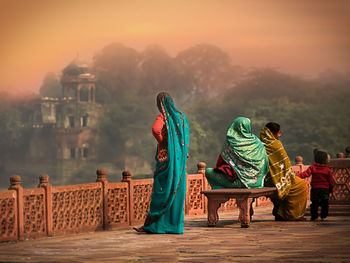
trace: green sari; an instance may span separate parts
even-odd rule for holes
[[[251,133],[251,127],[249,118],[239,117],[232,122],[227,131],[226,139],[222,148],[221,155],[225,162],[231,166],[238,176],[238,180],[231,182],[223,174],[214,172],[213,168],[208,168],[206,171],[206,176],[210,185],[211,185],[213,189],[220,188],[260,188],[264,186],[264,178],[268,171],[268,159],[265,148],[261,141],[255,135]]]
[[[146,232],[163,234],[166,233],[183,234],[184,209],[184,205],[186,190],[186,166],[189,144],[189,126],[188,121],[185,115],[177,110],[171,98],[168,94],[164,93],[160,98],[159,105],[164,118],[167,131],[167,148],[166,146],[167,157],[163,159],[158,158],[159,145],[156,154],[156,169],[154,179],[150,209],[144,224],[143,228]]]

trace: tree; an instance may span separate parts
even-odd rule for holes
[[[97,84],[96,97],[97,101],[101,103],[110,102],[119,102],[123,101],[125,96],[129,96],[135,94],[139,91],[138,82],[138,75],[139,53],[135,50],[118,43],[113,43],[103,48],[101,52],[95,55],[93,59],[92,71],[96,76],[98,80]]]
[[[208,96],[212,97],[220,93],[233,86],[240,77],[240,72],[237,67],[234,67],[231,63],[231,59],[228,54],[216,46],[207,44],[200,44],[183,51],[176,56],[176,59],[185,72],[189,73],[192,78],[193,89],[203,96]]]
[[[21,116],[19,110],[12,108],[8,108],[0,110],[0,155],[2,158],[10,156],[15,153],[20,144],[22,135],[21,122]]]
[[[154,96],[162,91],[166,91],[170,93],[178,106],[182,107],[193,99],[191,95],[192,91],[191,88],[191,84],[187,75],[183,73],[175,59],[169,56],[164,49],[158,46],[148,46],[140,55],[139,71],[140,77],[140,85],[141,89],[140,93],[144,96]]]
[[[62,88],[60,83],[55,73],[50,72],[45,75],[45,76],[42,84],[40,88],[39,93],[42,97],[61,97],[62,93]]]

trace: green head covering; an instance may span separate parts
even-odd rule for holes
[[[232,122],[227,131],[226,139],[221,154],[222,158],[234,169],[242,183],[248,188],[258,188],[263,187],[264,178],[268,171],[268,159],[265,148],[261,141],[255,135],[251,133],[251,126],[249,118],[239,117]]]

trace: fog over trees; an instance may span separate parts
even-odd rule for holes
[[[187,49],[172,57],[160,46],[150,46],[141,52],[119,43],[113,43],[105,47],[95,55],[89,69],[97,77],[96,101],[103,106],[104,114],[99,123],[99,140],[96,159],[77,170],[70,183],[92,182],[96,168],[106,167],[108,173],[120,175],[120,171],[124,170],[126,159],[132,157],[137,159],[146,168],[131,172],[139,177],[152,175],[156,143],[150,131],[157,113],[156,100],[157,92],[166,91],[171,94],[177,107],[188,116],[190,124],[190,158],[187,166],[190,173],[196,172],[196,164],[200,161],[205,161],[209,167],[214,165],[221,148],[227,128],[233,119],[239,116],[251,118],[253,131],[257,136],[265,123],[272,121],[280,123],[282,127],[282,141],[290,158],[300,155],[304,157],[304,163],[311,163],[313,148],[325,149],[333,158],[337,152],[343,152],[345,147],[350,145],[350,98],[350,75],[329,70],[312,79],[306,79],[269,68],[261,68],[247,69],[234,64],[234,60],[225,51],[213,45],[201,44]],[[8,187],[8,178],[17,170],[7,166],[8,159],[23,164],[28,161],[26,157],[31,136],[31,125],[35,122],[39,96],[57,97],[61,96],[60,76],[49,72],[44,78],[38,98],[12,98],[5,93],[1,94],[0,119],[0,178],[1,188]],[[37,185],[37,176],[45,172],[38,162],[35,181]],[[33,176],[33,172],[29,174],[22,173],[23,178]]]

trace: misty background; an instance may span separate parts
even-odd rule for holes
[[[229,54],[217,46],[209,44],[199,44],[188,48],[180,52],[175,56],[170,56],[161,46],[151,45],[141,52],[120,43],[113,43],[106,46],[95,55],[89,66],[89,71],[96,76],[96,102],[102,106],[104,112],[98,123],[97,153],[94,158],[80,165],[64,183],[73,184],[91,182],[95,181],[95,170],[106,167],[109,181],[119,181],[123,170],[130,169],[135,178],[152,177],[156,142],[152,136],[151,129],[157,113],[156,100],[157,93],[164,90],[171,94],[177,107],[188,116],[190,124],[190,156],[187,167],[189,173],[195,173],[197,162],[204,161],[210,167],[214,166],[225,136],[227,128],[234,118],[241,116],[251,118],[253,131],[259,137],[259,131],[268,121],[280,122],[282,129],[282,141],[291,160],[300,155],[304,157],[304,163],[311,164],[313,148],[325,149],[333,158],[339,152],[343,152],[350,142],[350,120],[349,115],[350,75],[332,70],[325,71],[314,78],[308,79],[285,73],[273,68],[247,68],[234,64]],[[42,163],[28,156],[35,117],[38,111],[38,98],[43,97],[62,97],[60,78],[63,72],[56,73],[48,72],[44,77],[38,95],[15,97],[3,90],[0,95],[0,164],[1,188],[8,188],[10,174],[21,174],[24,187],[34,187],[38,182],[38,176],[51,170]],[[47,143],[48,154],[45,155],[46,160],[51,159],[51,163],[55,163],[55,149],[50,150],[51,144]],[[42,128],[42,140],[51,136],[53,132],[52,126]],[[59,174],[49,174],[53,182],[60,183]],[[62,72],[69,67],[62,64]]]
[[[326,151],[333,157],[350,145],[349,93],[350,89],[350,2],[346,0],[279,0],[221,0],[172,1],[152,0],[111,1],[69,0],[0,0],[0,142],[0,189],[7,189],[11,174],[20,174],[25,187],[36,187],[40,173],[49,173],[52,185],[85,183],[96,181],[95,169],[106,168],[109,182],[120,181],[122,170],[129,169],[135,178],[151,177],[153,172],[156,143],[151,133],[151,128],[158,112],[155,101],[158,92],[165,90],[173,96],[176,106],[188,116],[190,123],[190,157],[188,161],[188,172],[193,173],[199,160],[213,166],[220,151],[228,125],[239,115],[251,118],[254,133],[258,135],[260,128],[269,120],[282,124],[282,140],[291,160],[297,155],[303,156],[306,164],[311,164],[313,149],[317,147]],[[96,85],[96,103],[83,103],[75,107],[62,97],[62,79],[66,73],[81,74],[81,64],[97,78],[91,85]],[[77,118],[74,132],[67,128],[69,111],[75,112]],[[84,121],[94,121],[94,127],[84,127]],[[57,124],[51,123],[56,109]],[[43,122],[44,116],[52,118]],[[74,142],[80,146],[73,149]],[[92,95],[85,93],[85,98]]]

